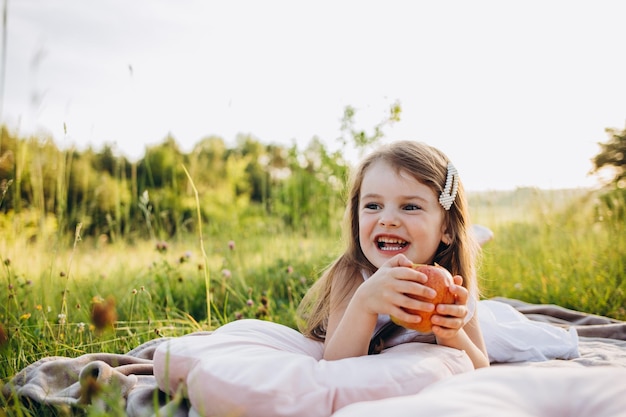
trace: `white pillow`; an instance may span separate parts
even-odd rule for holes
[[[557,416],[578,417],[614,417],[626,415],[626,369],[607,367],[585,368],[495,366],[456,376],[432,385],[418,394],[375,401],[362,402],[348,406],[335,413],[331,417],[379,417],[383,416],[406,417],[483,417],[496,416],[519,417],[553,417]]]
[[[437,345],[418,343],[407,343],[387,349],[380,354],[333,361],[321,360],[324,344],[309,339],[287,326],[258,320],[241,320],[222,326],[211,335],[176,338],[160,345],[154,356],[154,373],[160,388],[167,392],[175,392],[182,381],[187,383],[187,395],[196,414],[207,416],[252,416],[256,417],[305,416],[330,416],[334,411],[356,402],[417,393],[428,385],[456,374],[473,370],[473,366],[468,356],[462,351]]]

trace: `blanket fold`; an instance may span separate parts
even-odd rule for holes
[[[153,372],[153,356],[157,347],[170,338],[159,338],[145,343],[125,354],[97,353],[84,355],[74,358],[55,356],[43,358],[31,364],[15,375],[9,383],[3,386],[2,393],[7,398],[14,396],[46,405],[56,406],[65,405],[73,407],[91,406],[104,410],[112,409],[113,405],[107,403],[107,392],[121,393],[125,401],[124,407],[127,415],[131,417],[147,417],[155,415],[164,415],[176,417],[186,417],[189,413],[188,403],[182,398],[182,394],[171,396],[159,391]]]

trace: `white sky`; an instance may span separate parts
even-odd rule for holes
[[[550,188],[593,186],[597,178],[587,176],[608,127],[625,128],[626,114],[626,34],[624,27],[626,4],[623,0],[579,1],[575,0],[333,1],[92,0],[9,0],[6,69],[2,119],[16,133],[48,132],[61,147],[93,145],[98,150],[103,142],[114,143],[119,152],[134,160],[142,157],[146,145],[157,144],[171,132],[186,153],[204,136],[218,135],[231,145],[238,133],[250,133],[264,143],[300,144],[301,149],[316,135],[335,150],[344,106],[356,107],[359,126],[369,129],[384,118],[391,103],[399,101],[403,110],[401,122],[386,130],[386,140],[415,139],[435,145],[451,156],[469,190],[508,189],[523,186]]]

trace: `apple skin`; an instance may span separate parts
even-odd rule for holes
[[[435,304],[435,311],[438,304],[454,304],[455,300],[455,296],[450,291],[450,287],[454,284],[453,278],[449,271],[439,265],[413,264],[413,268],[427,275],[429,279],[424,285],[434,289],[437,293],[436,298],[431,299],[411,294],[405,294],[415,299]],[[418,323],[408,323],[391,316],[391,320],[396,324],[403,327],[425,333],[431,332],[432,328],[431,318],[434,312],[427,312],[410,309],[403,309],[407,312],[414,315],[418,315],[423,319]]]

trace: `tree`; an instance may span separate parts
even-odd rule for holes
[[[400,121],[402,109],[400,104],[397,100],[389,107],[389,115],[386,117],[374,127],[374,131],[370,136],[366,131],[355,127],[355,121],[356,109],[351,106],[345,106],[341,127],[342,135],[339,139],[345,147],[349,141],[344,137],[345,133],[349,135],[352,141],[352,145],[362,154],[370,147],[377,144],[384,136],[383,129],[388,126]]]
[[[615,171],[614,176],[611,182],[619,187],[623,186],[626,181],[626,128],[622,130],[611,128],[604,129],[609,136],[609,141],[599,144],[602,150],[593,158],[594,168],[591,172],[597,172],[604,168],[611,168]]]

